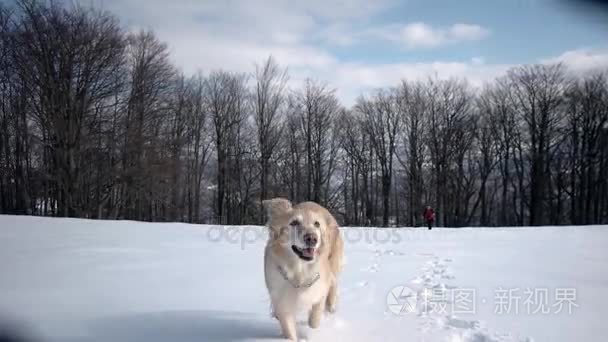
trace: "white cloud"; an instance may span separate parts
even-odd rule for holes
[[[176,36],[169,36],[161,35],[162,39],[170,42],[171,55],[174,63],[185,72],[190,74],[199,70],[206,72],[210,70],[219,69],[240,72],[252,72],[254,68],[254,63],[261,62],[271,54],[279,64],[293,68],[307,67],[317,70],[323,69],[338,63],[335,57],[323,50],[310,45],[270,43],[252,43],[245,41],[233,41],[220,39],[206,35],[182,35]]]
[[[336,23],[328,26],[320,30],[317,34],[315,38],[320,41],[327,43],[332,46],[343,47],[351,46],[359,42],[360,37],[357,37],[357,33],[354,33],[348,24],[342,23]]]
[[[395,34],[396,27],[393,25],[386,27],[382,30],[384,36],[390,40],[404,44],[407,48],[431,48],[443,45],[456,43],[466,41],[475,41],[484,39],[490,35],[489,30],[478,25],[460,23],[454,24],[446,28],[440,27],[434,27],[422,22],[415,22],[402,26],[399,30],[397,34]]]
[[[169,6],[164,0],[80,0],[86,5],[91,3],[109,10],[121,17],[122,23],[132,29],[153,28],[161,40],[168,42],[174,63],[189,75],[201,69],[204,73],[219,68],[230,71],[253,72],[255,62],[259,63],[272,54],[281,65],[289,68],[290,86],[297,87],[307,76],[326,82],[336,89],[344,105],[351,106],[358,95],[373,88],[397,85],[401,79],[418,80],[434,75],[440,78],[466,78],[474,85],[480,85],[504,73],[513,64],[491,64],[478,55],[464,61],[434,60],[417,63],[369,63],[364,60],[345,62],[318,43],[341,47],[352,45],[367,39],[376,42],[390,41],[409,48],[429,48],[461,42],[483,40],[490,34],[489,30],[478,25],[460,23],[444,26],[434,26],[424,23],[395,24],[372,28],[365,22],[376,12],[389,7],[395,0],[370,1],[366,0],[316,0],[297,2],[282,0],[255,1],[241,0],[224,1],[176,0]],[[608,51],[582,50],[567,51],[561,55],[537,61],[544,63],[562,61],[574,70],[587,70],[592,67],[608,66]]]
[[[363,92],[377,88],[397,85],[402,80],[423,80],[429,77],[436,77],[440,79],[459,78],[466,78],[472,86],[481,86],[485,82],[505,73],[512,65],[504,64],[482,64],[471,62],[460,62],[436,61],[434,62],[412,63],[399,63],[378,65],[360,64],[349,64],[340,66],[335,73],[334,83],[337,87],[342,100],[347,105],[352,105],[357,97]]]
[[[75,0],[87,5],[100,6],[118,15],[123,21],[132,26],[146,28],[150,27],[159,32],[164,30],[197,32],[211,34],[231,39],[294,43],[307,40],[310,35],[314,35],[325,27],[357,20],[357,22],[365,21],[367,17],[392,6],[397,0],[380,0],[376,1],[358,0],[311,0],[307,1],[271,0],[252,1],[248,0],[217,1],[211,0],[176,0],[169,4],[164,0]]]
[[[490,34],[489,30],[478,25],[475,25],[459,23],[450,27],[447,33],[448,39],[455,41],[472,41],[485,39]]]
[[[508,69],[517,66],[517,64],[487,64],[483,57],[474,57],[468,62],[437,61],[418,63],[369,64],[342,64],[336,67],[335,72],[327,76],[331,76],[331,84],[338,88],[338,92],[344,104],[349,105],[354,104],[355,100],[361,93],[377,88],[397,85],[402,80],[423,80],[432,76],[442,79],[457,78],[466,78],[473,87],[480,87],[485,83],[505,74]],[[537,63],[549,64],[562,62],[566,67],[568,71],[576,75],[600,69],[608,71],[608,50],[579,49],[567,51],[555,57],[538,60]]]
[[[406,24],[392,24],[366,27],[357,29],[353,27],[352,23],[346,22],[341,22],[337,23],[333,23],[318,32],[318,36],[324,38],[320,40],[335,46],[343,47],[366,42],[386,41],[398,44],[411,49],[420,48],[432,48],[445,45],[469,41],[479,41],[487,38],[490,34],[490,30],[479,25],[462,23],[458,23],[445,27],[435,27],[423,22],[414,22]]]
[[[445,32],[434,29],[430,26],[424,23],[419,22],[406,25],[401,31],[401,38],[408,47],[432,47],[440,45],[446,40],[445,36]]]
[[[479,56],[471,58],[471,63],[474,65],[478,65],[483,64],[485,63],[485,59],[482,57]]]
[[[541,63],[563,63],[572,71],[582,73],[600,68],[604,68],[608,69],[608,50],[579,49],[577,50],[573,50],[567,51],[558,56],[540,60]]]

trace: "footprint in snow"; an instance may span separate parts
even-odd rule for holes
[[[342,329],[346,327],[346,321],[338,317],[337,316],[334,320],[332,325],[336,328],[338,329]]]
[[[447,317],[445,322],[446,326],[454,328],[463,329],[478,329],[482,326],[481,325],[479,321],[470,321],[453,317]]]
[[[415,278],[410,281],[411,284],[417,284],[415,285],[421,284],[425,281],[424,280],[422,277],[419,276]]]
[[[490,342],[511,341],[511,339],[500,338],[498,337],[496,338],[491,336],[486,333],[480,331],[470,330],[464,330],[464,331],[453,334],[449,342]]]
[[[436,274],[441,274],[445,273],[445,269],[443,268],[435,268],[434,270],[433,268],[433,273]]]
[[[390,250],[386,250],[385,252],[384,250],[384,255],[395,256],[402,256],[406,254],[400,251]]]
[[[356,286],[357,287],[359,288],[368,286],[369,284],[369,282],[367,281],[361,281],[357,283]]]

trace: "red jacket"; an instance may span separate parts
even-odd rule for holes
[[[425,220],[433,222],[435,218],[435,213],[433,209],[431,208],[426,208],[423,214]]]

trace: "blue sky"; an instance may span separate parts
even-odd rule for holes
[[[361,46],[350,49],[328,47],[331,51],[345,60],[354,60],[365,59],[371,63],[422,62],[432,60],[456,60],[465,61],[477,56],[482,56],[487,63],[527,63],[540,59],[558,55],[568,50],[605,47],[608,40],[608,23],[601,23],[602,18],[567,7],[562,1],[542,0],[473,0],[457,1],[435,0],[408,0],[400,2],[369,19],[369,26],[380,26],[390,24],[424,23],[433,28],[444,28],[457,23],[477,25],[487,30],[489,34],[478,40],[446,44],[431,48],[405,49],[397,44],[370,41],[366,46],[374,49],[374,53],[365,53],[367,49]]]
[[[582,72],[591,68],[608,67],[608,18],[566,6],[563,0],[313,0],[304,1],[272,0],[257,1],[253,0],[78,0],[81,4],[101,7],[117,14],[127,29],[153,29],[161,39],[169,43],[175,64],[188,74],[220,68],[240,72],[253,72],[255,62],[259,63],[272,54],[282,66],[289,66],[291,86],[297,87],[307,77],[319,79],[338,89],[338,94],[346,105],[352,104],[358,95],[373,88],[395,85],[402,79],[419,79],[434,75],[441,77],[466,77],[474,85],[480,85],[504,73],[509,67],[527,63],[564,62],[575,72]]]

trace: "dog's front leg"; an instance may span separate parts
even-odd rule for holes
[[[295,316],[290,313],[286,313],[277,313],[277,317],[280,323],[283,336],[287,339],[293,341],[297,341],[296,328]]]
[[[325,303],[326,299],[324,297],[320,302],[313,305],[311,310],[309,314],[309,318],[308,323],[311,328],[315,329],[319,327],[324,309],[325,309]]]
[[[326,308],[329,313],[334,313],[336,310],[337,302],[338,298],[337,289],[337,284],[334,282],[330,287],[328,292],[326,304]]]

